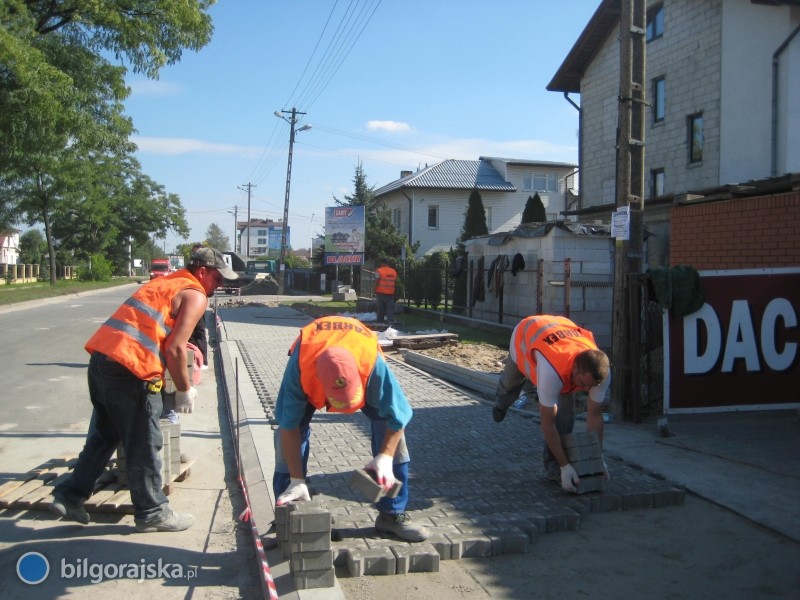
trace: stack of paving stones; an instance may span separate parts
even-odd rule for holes
[[[179,476],[181,471],[180,452],[180,424],[171,422],[162,418],[159,422],[162,433],[161,470],[162,483],[165,487],[169,486],[175,478]],[[128,484],[126,457],[123,446],[119,444],[117,448],[116,474],[118,483],[124,485]]]
[[[362,414],[347,415],[317,412],[312,422],[309,483],[314,505],[331,513],[333,562],[338,576],[438,571],[440,560],[455,560],[465,557],[485,557],[534,551],[537,537],[556,531],[578,530],[582,520],[603,512],[682,505],[685,491],[674,484],[613,456],[605,456],[611,477],[604,490],[577,495],[564,492],[559,484],[546,480],[542,458],[544,443],[538,423],[511,412],[501,424],[492,421],[491,400],[470,395],[386,354],[392,370],[411,403],[415,414],[405,433],[411,455],[408,515],[430,530],[430,539],[416,545],[377,535],[374,526],[377,510],[351,482],[352,471],[362,468],[371,460],[369,422]],[[257,389],[269,418],[288,357],[286,352],[308,318],[287,316],[286,308],[245,307],[219,310],[229,339],[248,351],[247,373],[259,375]],[[226,311],[236,311],[228,320]]]
[[[275,516],[276,539],[282,551],[284,558],[288,559],[291,572],[297,589],[308,589],[334,586],[335,576],[331,543],[331,525],[332,521],[330,512],[314,502],[301,502],[276,507]]]
[[[561,442],[567,458],[575,470],[580,480],[576,493],[581,494],[598,491],[602,492],[605,488],[605,467],[603,459],[603,452],[597,432],[578,432],[561,436]]]

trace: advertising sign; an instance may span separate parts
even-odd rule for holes
[[[268,229],[268,250],[281,250],[282,227],[278,226],[270,226]],[[287,248],[291,248],[290,238],[291,226],[287,227],[287,237],[286,244]]]
[[[358,265],[363,264],[365,228],[365,215],[364,206],[344,206],[340,207],[325,207],[325,264],[335,264]]]
[[[665,387],[664,413],[679,413],[800,408],[800,268],[716,271],[700,271],[700,277],[705,303],[698,311],[680,318],[671,318],[664,314]]]

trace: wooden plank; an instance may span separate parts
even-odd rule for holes
[[[43,499],[47,499],[48,505],[52,500],[52,493],[55,486],[69,477],[70,473],[68,467],[60,467],[49,472],[55,475],[38,489],[17,500],[13,505],[17,508],[29,508],[37,504]]]
[[[46,482],[56,478],[57,475],[47,472],[36,478],[26,482],[8,494],[0,500],[0,507],[5,508],[9,508],[21,498],[43,486]]]
[[[94,493],[86,502],[84,505],[87,511],[97,510],[99,506],[111,498],[125,487],[118,483],[109,484],[109,485],[103,489]]]
[[[133,511],[132,502],[130,496],[130,490],[127,488],[122,488],[107,500],[98,506],[98,510],[105,512],[123,512],[127,510]]]

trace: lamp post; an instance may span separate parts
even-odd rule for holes
[[[290,190],[293,148],[296,133],[302,131],[311,129],[311,125],[306,124],[295,131],[295,126],[297,122],[297,115],[303,115],[307,113],[297,111],[294,107],[289,111],[275,111],[274,114],[278,117],[286,121],[290,124],[290,140],[288,156],[285,198],[283,217],[281,240],[278,279],[278,295],[284,294],[285,270],[285,264],[287,248],[288,214]],[[291,115],[288,120],[284,115],[287,113]]]
[[[238,206],[235,206],[233,211],[226,211],[230,214],[234,214],[234,229],[233,246],[233,250],[235,254],[237,251],[238,224]]]

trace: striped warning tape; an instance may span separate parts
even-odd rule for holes
[[[268,591],[270,600],[278,600],[279,598],[277,591],[265,553],[255,521],[252,514],[250,502],[243,476],[239,476],[239,482],[245,498],[246,508],[240,515],[239,520],[250,524],[257,555],[261,565],[261,570],[262,582]]]

